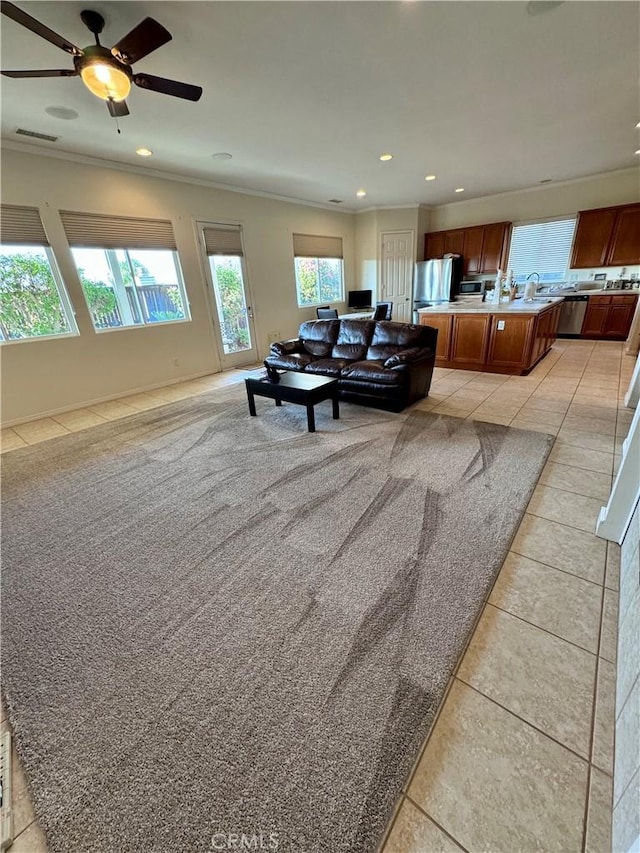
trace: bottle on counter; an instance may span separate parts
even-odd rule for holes
[[[498,269],[495,282],[493,293],[493,302],[498,305],[501,300],[501,295],[503,278],[503,274],[502,270]]]

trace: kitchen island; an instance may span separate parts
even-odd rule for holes
[[[460,301],[418,309],[419,323],[438,329],[436,356],[436,366],[525,376],[547,353],[556,339],[562,297],[544,297],[528,303],[521,299],[497,305],[475,301]]]

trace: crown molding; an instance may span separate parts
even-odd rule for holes
[[[115,170],[149,177],[156,178],[256,197],[297,205],[307,206],[344,214],[352,215],[356,213],[355,209],[328,203],[322,203],[255,190],[209,180],[205,178],[192,177],[166,171],[139,166],[61,150],[52,150],[43,146],[20,142],[3,138],[1,148],[6,150],[74,162],[99,168]]]

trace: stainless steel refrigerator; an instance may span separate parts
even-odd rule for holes
[[[463,270],[463,260],[461,256],[430,260],[417,263],[415,268],[413,300],[414,304],[414,322],[418,321],[415,313],[418,308],[437,303],[453,301],[458,292]]]

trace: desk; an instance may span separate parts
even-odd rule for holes
[[[374,314],[374,310],[367,312],[351,312],[342,315],[338,315],[338,319],[372,319]]]

